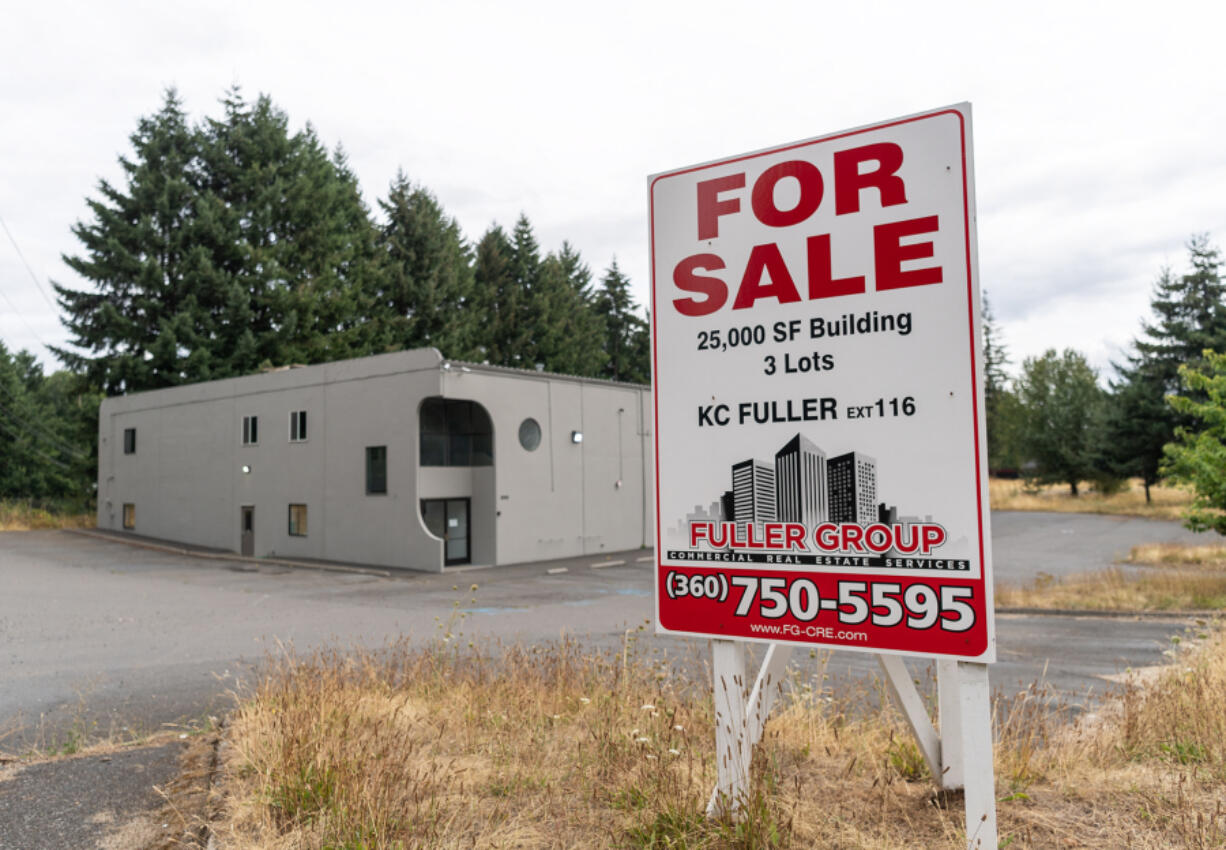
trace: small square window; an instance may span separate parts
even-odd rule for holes
[[[135,528],[135,507],[133,503],[123,503],[123,513],[122,518],[123,528],[130,530]]]
[[[288,532],[290,536],[307,536],[307,506],[304,504],[290,504],[288,515]]]
[[[303,410],[301,411],[294,411],[290,413],[289,428],[289,440],[294,443],[307,440],[307,412]]]
[[[371,446],[366,448],[366,495],[387,494],[387,446]]]
[[[124,428],[123,445],[124,454],[134,454],[136,450],[136,428]]]
[[[242,422],[242,445],[254,445],[258,443],[258,416],[244,416]]]

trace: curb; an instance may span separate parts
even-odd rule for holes
[[[1192,618],[1211,619],[1220,617],[1226,612],[1215,609],[1157,611],[1135,610],[1052,609],[1032,607],[995,608],[995,614],[1014,615],[1130,619],[1188,619]]]
[[[256,565],[273,565],[321,571],[350,573],[389,578],[393,576],[392,572],[378,569],[335,564],[312,563],[275,558],[258,558],[230,553],[214,553],[120,537],[86,529],[64,529],[69,532],[93,538],[156,551],[209,560],[245,563]]]

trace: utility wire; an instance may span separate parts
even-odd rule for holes
[[[3,289],[0,289],[0,295],[9,306],[11,310],[21,321],[27,328],[37,341],[41,344],[49,351],[51,348],[13,303]]]
[[[0,389],[11,404],[6,411],[5,405],[0,404],[0,412],[5,412],[10,419],[22,425],[27,434],[35,435],[28,429],[34,428],[46,443],[81,460],[89,460],[89,455],[61,440],[46,429],[41,429],[16,415],[13,410],[17,403],[16,399],[0,382]]]
[[[0,215],[0,226],[4,231],[22,263],[44,299],[52,309],[58,312],[59,308],[55,303],[46,290],[26,259],[17,242],[4,220]]]
[[[49,455],[42,451],[36,445],[30,445],[29,450],[40,457],[44,460],[71,472],[72,468],[67,464],[60,460]],[[0,430],[4,430],[15,439],[19,436],[7,427],[3,419],[0,419]]]
[[[0,226],[5,232],[34,283],[43,297],[57,313],[59,309],[50,298],[36,276],[2,217],[0,217]],[[21,321],[40,344],[50,352],[51,347],[33,327],[4,291],[0,288],[0,295],[9,306],[11,310]]]

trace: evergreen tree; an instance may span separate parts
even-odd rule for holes
[[[541,264],[534,301],[541,305],[539,309],[547,324],[538,335],[538,354],[546,369],[554,372],[585,376],[599,376],[607,359],[603,350],[604,330],[592,304],[591,273],[577,251],[565,241],[560,251],[547,257]]]
[[[1153,365],[1138,360],[1125,367],[1116,366],[1121,376],[1112,383],[1112,393],[1108,396],[1104,418],[1104,433],[1100,465],[1122,478],[1141,477],[1147,502],[1152,502],[1151,488],[1160,478],[1164,446],[1174,438],[1178,415],[1166,405],[1167,381]]]
[[[481,316],[473,309],[474,279],[468,251],[456,220],[446,217],[436,198],[425,188],[413,185],[401,171],[392,183],[387,201],[378,202],[388,218],[379,235],[379,245],[385,268],[375,300],[373,319],[380,324],[380,343],[391,350],[433,346],[452,359],[480,359]]]
[[[95,477],[95,455],[90,448],[96,439],[96,396],[83,396],[79,390],[81,381],[66,372],[46,377],[33,355],[25,351],[12,355],[0,342],[0,498],[20,498],[40,501],[69,500],[79,506],[84,504],[92,492],[91,483]]]
[[[212,266],[229,285],[220,290],[228,297],[215,303],[234,353],[225,371],[230,374],[248,373],[262,364],[315,363],[368,353],[374,345],[374,331],[364,325],[379,287],[375,229],[341,150],[331,158],[310,126],[291,135],[287,116],[264,95],[250,105],[233,89],[224,103],[224,119],[208,121],[202,132],[202,169],[214,206],[210,212],[222,241],[212,246]],[[239,318],[247,320],[242,330],[234,322]]]
[[[514,359],[520,296],[513,270],[513,246],[503,230],[494,224],[477,244],[474,263],[474,290],[473,299],[474,311],[482,323],[481,346],[485,362],[496,365],[519,365]]]
[[[1060,354],[1051,349],[1039,358],[1026,358],[1017,385],[1017,393],[1021,408],[1022,429],[1020,449],[1035,466],[1027,471],[1027,477],[1042,483],[1067,482],[1073,496],[1077,496],[1079,481],[1098,478],[1095,456],[1099,438],[1097,433],[1105,394],[1097,385],[1095,373],[1082,354],[1070,349]]]
[[[1186,526],[1195,531],[1213,530],[1226,535],[1226,354],[1206,349],[1197,364],[1180,366],[1180,375],[1187,393],[1168,398],[1172,407],[1191,422],[1191,426],[1178,428],[1176,441],[1167,446],[1164,470],[1177,480],[1191,486],[1195,494],[1194,501],[1184,516]]]
[[[1188,241],[1190,272],[1180,275],[1164,269],[1156,283],[1150,305],[1155,317],[1143,325],[1143,337],[1134,341],[1134,351],[1124,364],[1115,364],[1119,377],[1112,385],[1114,395],[1107,419],[1106,457],[1113,469],[1122,475],[1141,476],[1149,499],[1149,487],[1159,479],[1164,446],[1173,440],[1178,426],[1189,424],[1185,415],[1165,404],[1165,397],[1180,390],[1179,369],[1183,364],[1195,369],[1202,361],[1204,350],[1226,351],[1226,286],[1221,277],[1221,257],[1203,234]]]
[[[1021,464],[1016,451],[1016,422],[1019,409],[1016,398],[1008,386],[1008,376],[1005,368],[1010,361],[1007,350],[1003,344],[985,291],[982,297],[983,376],[989,470],[1014,472]]]
[[[647,323],[635,311],[636,306],[630,291],[630,280],[620,271],[615,258],[602,279],[602,287],[595,300],[595,308],[605,327],[605,352],[608,358],[604,376],[613,380],[648,383],[651,376]]]
[[[550,297],[542,291],[540,282],[541,266],[539,247],[531,225],[525,214],[521,213],[511,235],[511,272],[514,284],[512,320],[505,329],[508,341],[509,360],[505,365],[531,369],[545,366],[544,357],[551,347],[550,334],[555,332],[552,321]]]
[[[482,337],[487,362],[507,366],[600,377],[604,361],[602,324],[593,307],[590,271],[572,246],[565,242],[560,251],[541,259],[539,246],[528,219],[521,214],[510,237],[495,224],[477,245],[474,267],[475,289],[473,303],[483,323]]]
[[[1005,368],[1010,361],[1007,350],[1000,340],[1000,334],[995,322],[987,292],[982,293],[982,318],[983,354],[985,398],[989,404],[994,396],[1007,390],[1008,377]]]
[[[110,394],[250,373],[262,363],[317,362],[370,352],[375,339],[364,321],[378,286],[374,228],[342,151],[330,157],[311,129],[290,135],[286,116],[265,96],[250,105],[233,89],[223,104],[224,117],[190,129],[175,92],[169,91],[160,112],[142,120],[131,138],[135,156],[121,159],[126,186],[99,185],[102,199],[88,201],[94,219],[73,228],[85,249],[83,257],[65,257],[71,267],[94,284],[95,292],[57,288],[74,344],[93,356],[57,349],[64,362]]]
[[[84,247],[84,256],[63,257],[68,265],[97,288],[79,291],[55,285],[74,347],[90,352],[82,355],[68,349],[53,349],[70,368],[87,373],[92,383],[111,394],[176,384],[206,376],[187,372],[180,360],[180,350],[200,342],[184,328],[193,328],[198,307],[187,272],[195,243],[192,223],[197,140],[188,126],[175,90],[167,90],[162,107],[154,116],[142,118],[131,138],[135,156],[119,158],[125,185],[114,186],[104,180],[99,182],[100,199],[87,199],[94,220],[75,224],[72,230]]]

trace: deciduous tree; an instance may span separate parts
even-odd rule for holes
[[[1046,483],[1062,482],[1069,484],[1072,495],[1077,496],[1079,481],[1096,477],[1095,452],[1098,438],[1095,430],[1100,424],[1104,393],[1097,385],[1095,373],[1082,354],[1067,348],[1062,354],[1051,348],[1040,357],[1025,359],[1017,385],[1017,394],[1021,409],[1022,432],[1020,442],[1021,452],[1034,465],[1026,470],[1027,478]]]

